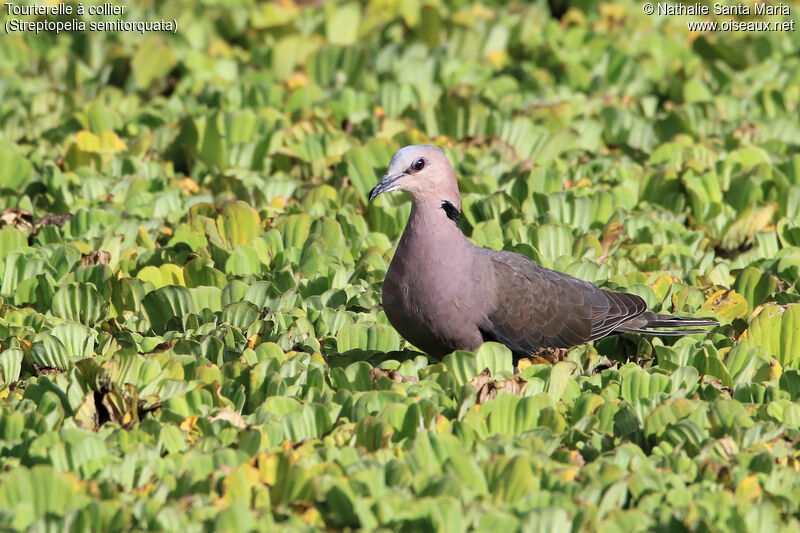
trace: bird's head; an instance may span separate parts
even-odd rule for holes
[[[438,147],[431,145],[414,145],[404,147],[395,153],[391,160],[386,174],[370,192],[369,201],[373,200],[382,193],[393,191],[403,191],[409,194],[415,203],[431,202],[438,204],[448,203],[460,211],[461,207],[461,202],[455,174],[444,152]]]

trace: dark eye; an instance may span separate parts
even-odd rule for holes
[[[412,163],[411,168],[414,172],[422,170],[425,166],[425,161],[423,158],[419,158]]]

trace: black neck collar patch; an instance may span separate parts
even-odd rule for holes
[[[450,202],[444,199],[441,203],[441,207],[445,212],[447,217],[451,220],[455,222],[456,226],[460,229],[460,220],[461,212]]]

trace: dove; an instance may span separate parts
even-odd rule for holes
[[[697,328],[719,325],[714,319],[665,315],[649,311],[644,300],[637,295],[603,289],[583,280],[544,267],[527,257],[513,252],[487,249],[474,245],[460,229],[461,199],[455,173],[444,152],[433,144],[403,147],[391,158],[387,172],[370,192],[369,200],[392,191],[402,191],[410,196],[412,205],[408,221],[385,276],[382,289],[382,302],[388,320],[404,339],[431,356],[441,357],[455,350],[474,350],[484,342],[493,341],[506,345],[517,358],[526,357],[544,348],[568,348],[622,332],[664,336],[675,336],[708,332]]]

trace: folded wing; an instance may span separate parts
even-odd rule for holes
[[[523,356],[545,347],[566,348],[584,343],[621,331],[663,335],[681,335],[700,332],[705,330],[649,330],[656,327],[702,326],[716,325],[716,321],[708,319],[662,315],[647,311],[645,301],[637,295],[605,290],[566,274],[547,269],[521,255],[511,252],[487,250],[496,278],[496,298],[484,324],[480,328],[485,340],[495,340],[508,346],[517,356]]]

